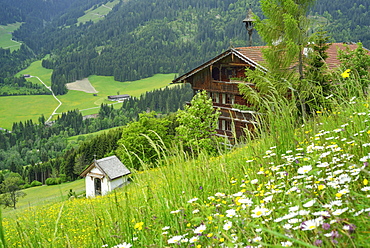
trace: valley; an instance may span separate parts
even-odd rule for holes
[[[175,74],[157,74],[151,77],[131,82],[119,82],[114,80],[112,76],[99,76],[93,75],[88,78],[91,84],[99,93],[88,93],[78,90],[69,90],[68,94],[56,96],[62,102],[56,113],[59,114],[70,110],[79,109],[83,115],[89,115],[98,113],[101,104],[114,104],[116,109],[122,106],[120,102],[114,103],[106,99],[110,95],[128,94],[131,96],[140,97],[140,95],[148,91],[168,86],[173,79]],[[25,121],[31,119],[37,124],[38,118],[43,114],[47,120],[52,115],[54,110],[58,107],[59,103],[52,95],[30,95],[28,96],[10,96],[0,97],[0,127],[6,129],[11,130],[13,122]],[[19,72],[17,76],[28,74],[34,77],[26,79],[34,83],[42,83],[36,78],[39,77],[47,86],[51,85],[51,79],[52,70],[43,68],[40,61],[35,61],[26,69]],[[55,119],[55,115],[51,120]]]

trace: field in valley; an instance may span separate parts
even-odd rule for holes
[[[19,28],[22,23],[15,23],[6,25],[0,25],[0,46],[1,48],[8,49],[9,48],[11,52],[20,48],[21,43],[14,41],[10,40],[12,39],[12,35],[11,33],[15,30]]]
[[[98,113],[100,105],[103,103],[109,104],[114,103],[107,100],[107,96],[111,95],[126,94],[133,96],[138,97],[145,92],[164,87],[170,84],[175,74],[157,74],[152,77],[132,82],[119,82],[114,80],[113,76],[90,76],[88,79],[91,84],[98,92],[97,94],[82,92],[84,91],[70,90],[66,95],[56,96],[63,103],[55,112],[60,113],[70,110],[78,109],[85,115]],[[11,129],[13,122],[25,121],[31,119],[35,122],[38,122],[38,118],[43,114],[46,119],[52,114],[54,110],[59,104],[53,96],[49,95],[42,95],[38,96],[14,96],[0,97],[0,128]],[[47,86],[51,85],[51,79],[52,70],[43,68],[40,61],[36,61],[26,69],[17,74],[20,75],[29,74],[34,77],[27,79],[35,83],[41,83],[35,76],[39,77]],[[120,102],[115,104],[117,108],[121,106]]]

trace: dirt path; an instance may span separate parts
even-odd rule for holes
[[[50,116],[46,121],[47,122],[49,122],[56,113],[56,112],[62,104],[62,102],[56,97],[54,93],[51,89],[52,88],[48,86],[37,76],[30,76],[33,77],[37,78],[48,90],[50,90],[53,96],[59,103],[59,105],[55,108],[53,112]]]

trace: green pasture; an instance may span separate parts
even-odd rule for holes
[[[2,210],[3,216],[12,216],[16,214],[20,211],[24,211],[26,208],[40,206],[51,203],[55,203],[60,202],[66,200],[69,190],[71,189],[78,195],[84,194],[85,188],[85,184],[83,179],[82,179],[71,182],[65,183],[59,185],[55,185],[47,186],[46,185],[35,187],[29,188],[22,191],[27,195],[24,197],[19,199],[16,206],[18,208],[15,210],[8,208]]]
[[[71,143],[77,143],[80,139],[84,139],[86,140],[92,138],[92,137],[100,135],[108,132],[114,129],[122,128],[120,127],[113,127],[115,128],[106,129],[91,133],[79,135],[74,136],[67,138],[67,141]]]
[[[11,52],[20,48],[21,43],[16,42],[11,40],[12,38],[12,32],[16,30],[20,27],[22,23],[18,23],[20,22],[17,23],[9,24],[5,26],[6,25],[0,25],[0,47],[5,49],[10,48]]]
[[[85,10],[85,15],[78,18],[78,24],[81,23],[85,23],[89,21],[91,21],[96,22],[104,18],[112,9],[115,5],[119,3],[119,0],[115,0],[111,2],[109,2],[95,9],[93,7],[86,11]]]
[[[41,60],[33,62],[28,68],[27,68],[23,70],[16,74],[16,76],[21,76],[25,74],[28,74],[32,76],[39,77],[46,85],[50,86],[51,84],[51,77],[52,71],[53,70],[44,68],[41,64],[42,62]],[[32,82],[35,83],[42,83],[36,78],[28,78],[27,80]]]
[[[57,113],[64,112],[69,110],[78,109],[85,115],[97,113],[99,108],[102,103],[110,104],[114,103],[118,108],[122,105],[107,100],[108,95],[128,94],[132,96],[138,97],[145,92],[165,87],[165,86],[169,85],[175,74],[157,74],[152,77],[130,82],[119,82],[114,80],[113,76],[90,76],[89,79],[90,82],[98,92],[97,94],[87,93],[81,91],[71,90],[65,95],[57,97],[62,101],[63,105],[58,109]]]
[[[31,119],[35,122],[38,122],[38,119],[43,113],[45,117],[49,116],[58,105],[58,102],[50,95],[32,95],[30,96],[4,96],[0,97],[0,127],[8,129],[12,129],[13,122],[17,122],[24,121]]]

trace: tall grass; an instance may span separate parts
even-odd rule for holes
[[[132,247],[199,247],[366,247],[369,230],[370,194],[368,164],[370,157],[370,117],[369,100],[356,91],[356,98],[346,102],[347,96],[340,88],[335,96],[329,98],[336,108],[319,111],[317,117],[297,126],[297,114],[292,105],[279,101],[265,116],[271,128],[260,130],[259,138],[249,141],[245,146],[216,157],[202,153],[196,158],[190,158],[178,148],[167,148],[161,143],[153,144],[162,159],[154,169],[133,173],[131,184],[106,196],[93,199],[77,199],[58,204],[27,210],[15,219],[4,219],[5,241],[11,247]],[[347,84],[356,84],[355,80],[345,82],[339,79],[338,87],[343,87]]]

